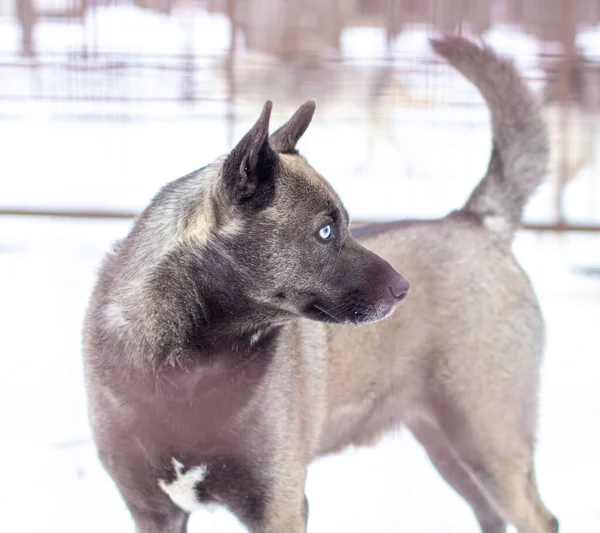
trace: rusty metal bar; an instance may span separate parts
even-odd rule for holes
[[[148,70],[186,72],[191,68],[195,68],[189,57],[181,56],[170,56],[162,59],[175,59],[182,62],[179,64],[153,63],[130,63],[123,60],[108,59],[105,63],[94,62],[75,64],[77,63],[61,62],[57,61],[44,63],[37,59],[35,60],[35,64],[17,63],[0,63],[0,68],[13,69],[54,69],[63,69],[67,72],[105,72],[119,70],[136,70],[141,71]],[[199,56],[205,58],[214,58],[214,56]]]
[[[81,102],[104,102],[108,103],[119,102],[149,103],[164,102],[183,102],[181,96],[150,96],[146,97],[132,96],[108,96],[86,95],[75,97],[71,95],[10,95],[6,95],[0,94],[0,100],[11,101],[58,101]],[[223,103],[226,99],[215,98],[196,95],[186,102],[206,102]]]
[[[62,58],[69,57],[72,59],[105,58],[140,58],[156,60],[157,59],[171,59],[179,61],[185,58],[186,52],[154,52],[150,51],[134,52],[126,50],[110,51],[97,51],[96,53],[83,50],[79,52],[73,52],[49,50],[45,50],[36,55],[35,62],[44,58]],[[218,59],[222,55],[216,53],[203,53],[198,55],[197,58],[208,59]],[[0,50],[0,58],[14,58],[19,56],[13,52],[9,52],[5,50]],[[20,63],[11,62],[5,66],[30,66],[30,62]]]
[[[47,217],[70,218],[108,219],[134,219],[139,213],[132,211],[88,210],[82,209],[76,210],[66,209],[62,210],[58,209],[34,208],[12,208],[0,207],[0,215],[17,216],[42,216]]]
[[[545,223],[525,222],[521,224],[520,229],[528,231],[541,232],[600,232],[600,224],[588,224],[566,223]],[[351,222],[351,227],[357,227],[369,224],[387,221],[372,221],[362,220],[360,221]]]
[[[192,19],[187,17],[186,16],[185,33],[185,43],[186,51],[184,54],[182,81],[182,99],[186,102],[191,102],[195,101],[195,76],[196,72],[195,63],[195,54],[193,42],[193,32]]]
[[[236,0],[227,0],[227,13],[230,23],[230,44],[226,68],[228,83],[228,101],[227,124],[228,122],[227,139],[228,147],[232,149],[235,138],[235,124],[236,120],[235,113],[236,86],[235,71],[235,64],[237,49],[237,35]]]
[[[21,52],[23,56],[31,57],[35,55],[35,46],[34,39],[35,27],[37,20],[36,6],[34,0],[21,0],[17,2],[17,14],[21,27]]]
[[[564,46],[563,61],[561,61],[559,86],[560,114],[560,134],[561,138],[559,159],[560,163],[558,193],[556,197],[556,208],[557,223],[560,224],[564,222],[563,210],[563,201],[564,187],[568,180],[569,165],[568,164],[570,144],[569,133],[569,103],[571,91],[571,65],[574,55],[574,43],[575,35],[573,7],[573,0],[561,0],[561,36]]]
[[[0,206],[0,216],[37,216],[65,218],[104,219],[108,220],[115,219],[134,219],[139,213],[134,211],[124,210],[115,211],[105,210],[74,210],[66,209],[62,210],[56,209],[34,208],[9,208]],[[530,231],[541,232],[553,231],[564,232],[600,232],[600,224],[556,223],[545,223],[525,222],[521,225],[521,229]],[[351,223],[352,228],[368,224],[383,221],[365,220],[358,220]]]
[[[523,223],[520,229],[538,232],[600,232],[600,224],[595,225],[593,224],[580,224],[566,223],[552,223],[548,224],[540,223]]]

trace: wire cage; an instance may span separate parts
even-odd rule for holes
[[[502,53],[513,58],[542,101],[553,140],[548,182],[528,210],[526,227],[541,229],[600,229],[599,163],[600,141],[600,0],[233,0],[1,0],[0,5],[0,102],[0,125],[22,149],[14,150],[12,165],[23,173],[18,182],[44,171],[44,163],[60,154],[62,180],[58,188],[3,185],[1,213],[130,217],[139,209],[134,188],[143,200],[175,170],[188,171],[185,151],[199,151],[194,139],[209,152],[227,151],[244,131],[267,98],[274,101],[274,120],[284,120],[303,99],[316,99],[319,111],[313,143],[307,140],[307,150],[339,189],[375,188],[385,200],[375,216],[424,215],[444,208],[430,196],[463,199],[485,166],[490,143],[487,112],[475,90],[434,57],[427,45],[427,37],[443,31],[483,38]],[[374,218],[356,202],[353,210],[361,218]],[[165,154],[160,164],[149,163],[149,155]]]

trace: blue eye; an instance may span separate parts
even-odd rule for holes
[[[319,230],[319,236],[323,241],[328,240],[331,235],[332,230],[331,229],[331,225],[327,225]]]

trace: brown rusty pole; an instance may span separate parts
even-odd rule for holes
[[[343,29],[344,23],[341,10],[341,4],[342,0],[333,0],[333,23],[334,27],[333,30],[335,42],[335,48],[338,59],[340,57],[341,45],[341,36]]]
[[[188,0],[180,6],[181,12],[181,17],[185,26],[184,30],[185,34],[183,58],[182,96],[182,100],[188,102],[193,102],[195,98],[195,56],[194,43],[193,10],[194,6],[192,2]]]
[[[386,5],[386,13],[385,11],[386,19],[386,64],[390,66],[394,66],[392,64],[394,59],[392,51],[392,45],[394,38],[395,34],[395,30],[396,8],[394,0],[387,0]]]
[[[461,0],[460,5],[460,16],[457,29],[457,34],[460,36],[464,35],[463,34],[463,28],[465,16],[467,16],[467,6],[465,6],[465,0]]]
[[[23,216],[27,217],[36,216],[66,218],[100,219],[104,220],[117,219],[134,219],[139,213],[135,211],[124,210],[116,211],[78,209],[68,209],[62,210],[58,209],[36,208],[19,208],[0,205],[0,216]],[[525,230],[541,232],[583,232],[600,233],[600,225],[596,224],[565,224],[543,223],[522,223],[521,228]],[[362,220],[356,220],[350,223],[352,228],[367,224],[375,223],[379,223],[382,221]]]
[[[574,55],[574,44],[575,34],[574,11],[573,0],[561,0],[561,37],[564,48],[563,61],[561,62],[559,90],[559,96],[561,105],[560,110],[560,131],[561,138],[559,159],[560,163],[559,168],[559,184],[555,207],[557,218],[556,222],[559,224],[564,224],[563,207],[563,201],[564,187],[568,179],[569,140],[568,130],[569,128],[569,105],[571,89],[571,65]]]
[[[33,37],[36,20],[36,13],[34,0],[17,0],[17,13],[20,23],[22,31],[22,52],[24,56],[30,57],[35,55],[35,50]]]
[[[235,61],[237,50],[237,34],[236,11],[236,0],[227,0],[227,14],[230,21],[230,47],[227,62],[228,92],[227,129],[227,137],[228,149],[232,149],[235,137],[235,105],[236,91],[235,68]]]

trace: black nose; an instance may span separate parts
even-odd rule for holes
[[[401,275],[397,274],[391,283],[390,287],[390,291],[394,298],[400,301],[406,298],[410,290],[410,286],[408,282]]]

